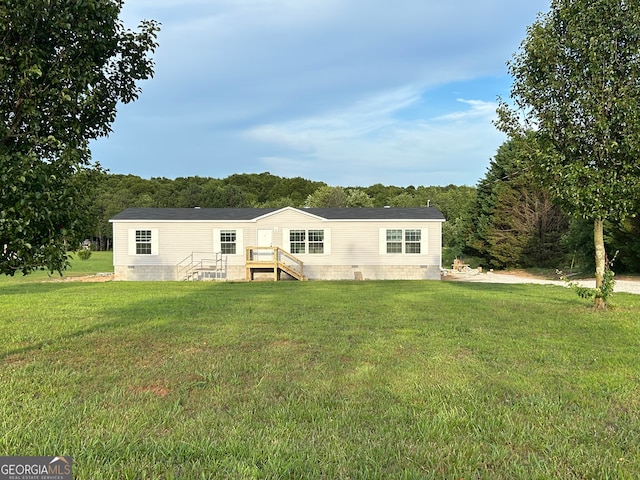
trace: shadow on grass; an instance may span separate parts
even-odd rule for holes
[[[556,285],[535,284],[533,283],[529,284],[489,283],[453,281],[446,281],[442,283],[450,287],[452,291],[464,292],[464,291],[476,294],[489,295],[506,295],[513,297],[546,299],[574,304],[575,296],[570,290],[562,286]]]
[[[18,450],[32,445],[62,445],[79,456],[87,478],[124,478],[129,466],[152,465],[163,459],[157,477],[176,471],[175,476],[241,477],[251,472],[230,467],[261,464],[254,477],[421,477],[435,470],[444,478],[500,478],[553,477],[555,465],[542,464],[548,456],[557,459],[558,471],[584,477],[606,477],[605,473],[583,467],[584,457],[604,453],[596,460],[600,465],[637,452],[634,392],[635,333],[611,329],[609,322],[584,322],[588,315],[568,316],[566,324],[547,312],[573,308],[579,299],[559,287],[402,281],[396,282],[328,282],[249,284],[130,283],[37,285],[15,291],[5,305],[33,302],[24,313],[37,312],[35,334],[47,336],[18,349],[25,353],[63,338],[68,343],[32,355],[42,375],[59,374],[53,386],[76,382],[67,394],[50,392],[38,398],[15,395],[15,406],[24,401],[34,407],[30,410],[7,409],[9,425],[18,424],[8,448]],[[39,392],[32,368],[20,372],[14,391]],[[45,330],[66,311],[69,317],[62,332]],[[613,345],[619,366],[611,369],[609,345]],[[45,420],[28,429],[31,411]],[[95,475],[96,464],[111,467],[110,474]],[[84,300],[91,305],[89,311],[67,304]],[[560,304],[542,308],[538,318],[537,305],[550,300]],[[490,470],[475,458],[494,462]],[[370,458],[385,468],[374,471]],[[297,459],[296,470],[289,468],[291,458]],[[284,462],[265,465],[268,458]],[[487,446],[486,458],[477,448]],[[607,355],[601,365],[593,359]],[[327,464],[331,470],[312,469]],[[630,380],[618,386],[617,378]],[[498,443],[509,448],[493,450]]]
[[[53,333],[42,339],[33,341],[26,345],[0,352],[0,361],[12,356],[37,351],[51,344],[65,342],[101,331],[111,331],[128,328],[137,324],[141,324],[162,314],[168,303],[158,299],[140,300],[141,296],[154,297],[152,289],[145,288],[140,289],[140,297],[127,295],[127,284],[110,283],[43,282],[41,283],[26,283],[0,284],[0,312],[19,309],[27,313],[22,313],[22,318],[0,313],[0,322],[7,321],[19,328],[25,323],[31,323],[36,333]],[[86,325],[78,329],[72,327],[86,321]],[[57,324],[58,334],[55,328],[46,328],[52,323]],[[69,322],[71,328],[65,331],[64,322]]]
[[[274,328],[270,335],[305,333],[309,329],[331,328],[338,332],[352,331],[361,334],[369,326],[373,328],[393,322],[416,322],[449,314],[460,321],[471,322],[480,315],[498,314],[498,318],[537,314],[589,311],[590,301],[578,298],[568,289],[551,285],[498,284],[426,281],[375,281],[359,282],[344,282],[272,283],[188,283],[176,282],[40,283],[0,285],[0,305],[5,304],[4,308],[32,303],[33,315],[46,325],[36,333],[50,333],[45,326],[59,318],[72,322],[68,330],[33,341],[26,345],[0,352],[0,360],[35,351],[57,342],[66,342],[99,332],[111,332],[125,341],[132,333],[141,336],[170,338],[194,334],[210,335],[218,329],[224,329],[236,342],[243,343],[243,335],[260,339],[262,326],[267,324]],[[83,303],[90,303],[87,317],[83,317]],[[76,328],[86,318],[90,324]],[[44,296],[52,297],[50,303],[43,301]],[[357,343],[357,333],[350,337]]]
[[[44,281],[26,282],[19,282],[21,281],[0,283],[0,298],[3,296],[32,294],[35,293],[39,294],[63,291],[71,289],[78,288],[80,282],[66,282],[50,280]]]
[[[9,349],[0,352],[0,360],[16,355],[21,355],[36,351],[55,343],[64,343],[99,332],[109,332],[117,337],[120,330],[123,342],[131,335],[153,338],[159,335],[176,336],[210,330],[213,324],[232,325],[239,330],[245,324],[238,319],[249,318],[252,325],[257,325],[267,317],[272,318],[278,314],[278,305],[282,304],[281,295],[287,296],[290,286],[277,287],[272,284],[257,284],[158,282],[47,283],[32,283],[0,284],[0,311],[20,311],[13,315],[0,316],[0,327],[6,321],[4,332],[9,336],[28,322],[32,323],[33,336],[42,337],[26,340],[29,344],[11,348],[9,338],[0,340]]]

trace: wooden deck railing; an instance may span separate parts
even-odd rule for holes
[[[298,280],[305,280],[304,273],[304,265],[302,261],[290,253],[278,247],[262,247],[250,246],[245,248],[246,254],[245,262],[246,272],[246,280],[250,281],[254,279],[254,273],[261,272],[273,272],[273,277],[275,281],[279,281],[281,272],[285,272],[290,276]]]

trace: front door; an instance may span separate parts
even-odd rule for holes
[[[258,229],[257,233],[257,237],[258,247],[269,247],[273,246],[272,237],[272,233],[273,233],[271,229]],[[266,250],[258,250],[255,260],[260,261],[271,261],[273,258],[273,252],[270,250],[264,249]]]

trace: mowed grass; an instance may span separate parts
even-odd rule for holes
[[[499,285],[429,282],[131,283],[0,282],[0,452],[4,455],[72,455],[75,479],[267,478],[443,478],[450,479],[585,478],[640,478],[640,296],[616,294],[610,311],[599,315],[568,289],[550,286]]]
[[[0,285],[7,283],[29,283],[61,280],[100,273],[113,273],[113,256],[112,252],[106,251],[94,251],[88,260],[82,260],[78,257],[76,252],[69,252],[70,269],[65,270],[61,276],[58,272],[39,271],[35,271],[25,276],[19,271],[13,276],[4,276],[0,275]]]

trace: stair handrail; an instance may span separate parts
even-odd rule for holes
[[[273,268],[282,268],[283,267],[296,273],[302,278],[304,277],[304,262],[289,252],[279,247],[268,246],[248,246],[245,250],[245,258],[247,264],[253,264],[257,263],[273,265]],[[256,252],[260,250],[267,250],[273,253],[270,259],[260,260],[256,260]]]
[[[304,278],[304,262],[287,251],[278,247],[277,252],[278,264],[286,266],[292,270],[298,273],[301,279]],[[289,260],[289,262],[283,261],[285,260]]]
[[[193,264],[193,258],[194,252],[192,252],[176,265],[176,275],[178,279],[182,277],[186,279],[190,272],[191,268]]]
[[[220,252],[192,252],[176,265],[176,272],[177,278],[181,278],[185,280],[189,279],[189,276],[195,271],[199,269],[205,269],[205,266],[213,266],[214,270],[226,271],[226,257]],[[211,255],[211,254],[215,255],[215,258],[201,258],[196,261],[196,255]]]

